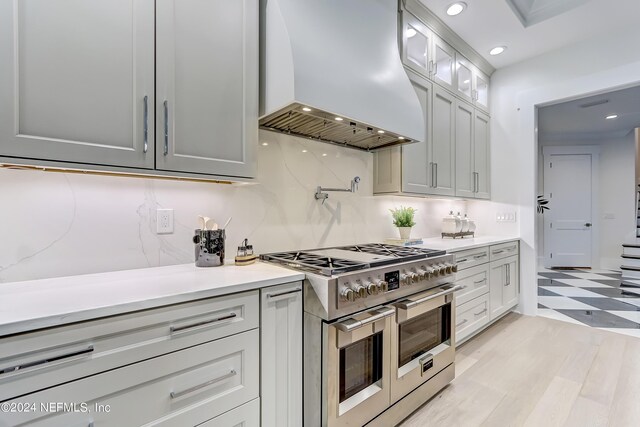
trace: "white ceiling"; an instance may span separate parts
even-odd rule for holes
[[[540,108],[538,112],[538,132],[540,141],[583,140],[600,140],[610,138],[623,137],[635,128],[640,126],[640,86],[588,97]],[[619,118],[608,120],[604,119],[609,114],[617,114]],[[584,108],[580,106],[598,103],[605,100],[609,102]]]
[[[446,7],[456,0],[419,0],[433,12],[495,67],[499,68],[566,46],[585,40],[595,38],[599,35],[629,27],[636,29],[640,41],[640,0],[464,0],[468,6],[460,15],[453,17],[446,15]],[[509,47],[504,54],[491,57],[488,53],[491,48],[502,45]],[[519,18],[513,8],[522,10],[525,16]],[[529,20],[529,27],[525,26],[521,19]]]

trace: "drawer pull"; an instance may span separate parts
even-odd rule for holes
[[[195,392],[204,388],[222,381],[232,377],[238,373],[234,370],[231,370],[230,372],[221,376],[206,382],[178,392],[170,392],[170,396],[172,399],[176,399],[188,394]]]
[[[463,319],[463,321],[459,323],[456,324],[456,327],[459,327],[463,325],[468,322],[468,319]]]
[[[474,259],[481,259],[486,257],[487,255],[486,253],[482,253],[484,254],[474,255]]]
[[[506,251],[504,250],[500,249],[502,250],[494,250],[492,253],[495,255],[500,254]]]
[[[474,313],[474,316],[478,316],[487,312],[487,308],[484,309],[477,313]]]
[[[267,298],[274,298],[282,296],[288,295],[292,297],[297,293],[302,291],[302,288],[297,288],[289,290],[273,294],[267,294]]]
[[[90,354],[94,351],[94,346],[89,344],[86,348],[59,355],[54,355],[47,358],[8,367],[4,368],[0,368],[0,375],[11,373],[30,368],[34,368],[38,369],[46,366],[51,363],[75,360],[79,358],[84,357]]]
[[[170,332],[172,333],[183,332],[190,329],[195,328],[202,326],[216,323],[235,318],[238,316],[233,312],[226,315],[213,319],[199,322],[187,325],[175,327],[173,326],[170,327]]]
[[[486,278],[483,279],[478,281],[474,281],[474,284],[477,285],[481,283],[482,283],[486,282]]]
[[[468,260],[468,258],[464,258],[462,259],[456,260],[456,262],[460,263],[467,262]]]

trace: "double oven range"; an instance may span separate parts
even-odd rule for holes
[[[395,425],[448,384],[454,377],[455,338],[453,293],[459,289],[451,284],[457,269],[453,257],[443,251],[379,244],[366,244],[333,248],[269,254],[261,256],[264,261],[276,263],[305,272],[304,301],[304,426],[314,427]]]

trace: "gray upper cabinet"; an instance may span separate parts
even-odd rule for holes
[[[490,157],[489,134],[489,117],[468,103],[458,100],[456,104],[456,138],[455,142],[456,158],[456,187],[455,196],[469,198],[490,199]]]
[[[244,177],[255,176],[258,129],[258,0],[157,0],[157,100],[156,107],[157,127],[157,169],[184,172]]]
[[[410,193],[429,194],[432,183],[429,168],[426,166],[429,164],[431,155],[431,124],[432,98],[432,85],[427,80],[418,83],[419,79],[414,77],[412,82],[421,104],[425,121],[425,132],[423,141],[403,146],[401,150],[402,160],[402,191]]]
[[[90,5],[80,0],[0,0],[0,147],[0,156],[150,169],[154,166],[154,0],[93,1]]]
[[[451,196],[455,196],[455,138],[456,134],[455,115],[455,98],[448,92],[436,86],[433,91],[433,110],[432,121],[433,133],[432,154],[430,163],[432,182],[430,194]]]
[[[251,178],[255,176],[258,129],[258,0],[152,0],[92,1],[90,7],[82,0],[0,0],[0,109],[0,157],[16,159],[16,163],[179,176],[221,176]]]
[[[412,70],[428,78],[432,78],[432,73],[434,69],[433,55],[432,53],[434,41],[433,40],[434,35],[426,26],[410,13],[402,11],[402,55],[403,63]]]

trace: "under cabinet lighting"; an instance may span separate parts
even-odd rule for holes
[[[311,108],[307,107],[303,107],[302,110],[306,112],[310,112],[312,111]]]
[[[397,138],[400,140],[404,140],[405,138],[401,136]]]
[[[490,50],[489,54],[493,56],[495,56],[503,53],[506,49],[506,47],[504,46],[497,46],[499,47],[494,47],[494,48]]]
[[[614,114],[606,116],[607,121],[608,120],[615,119],[619,116],[617,114]]]
[[[264,142],[263,141],[262,146],[268,146],[269,145],[268,142]]]
[[[378,130],[379,135],[380,134],[384,134],[386,132],[383,130]]]
[[[417,32],[413,27],[412,29],[411,27],[407,29],[405,33],[407,38],[411,38],[415,36],[417,33]]]
[[[448,6],[447,10],[446,11],[447,15],[451,16],[455,16],[461,13],[467,7],[466,3],[462,2],[457,2]]]
[[[338,121],[343,121],[343,118],[339,117],[335,117],[335,120]]]

